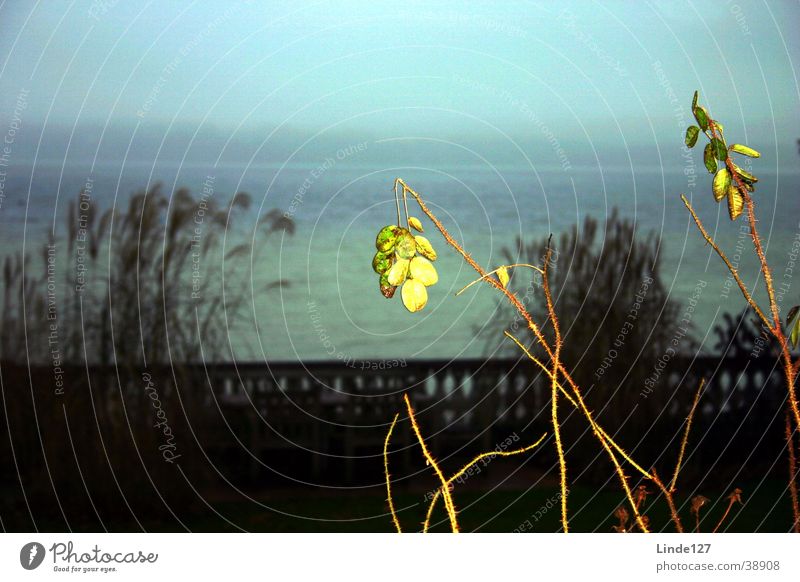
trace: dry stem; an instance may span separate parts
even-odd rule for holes
[[[555,311],[549,284],[548,268],[552,252],[549,240],[542,273],[548,314],[554,330],[555,340],[555,346],[551,379],[551,417],[559,463],[561,498],[561,520],[564,533],[568,533],[567,494],[567,486],[566,465],[560,431],[560,425],[558,417],[558,371],[560,363],[560,355],[562,344],[560,329]]]
[[[796,533],[800,533],[800,505],[798,501],[797,474],[796,456],[794,449],[794,441],[790,415],[787,409],[785,416],[785,436],[787,443],[789,462],[789,479],[790,495],[792,504],[794,519],[793,528]]]
[[[428,208],[419,194],[405,184],[404,180],[397,178],[394,186],[401,185],[405,194],[410,194],[416,201],[420,208],[433,223],[445,239],[479,275],[482,279],[505,295],[519,313],[526,321],[529,328],[545,350],[549,358],[554,360],[554,354],[551,348],[538,325],[534,322],[530,314],[514,293],[510,291],[493,278],[486,278],[487,274],[461,246],[455,241],[441,222]],[[604,448],[617,469],[617,473],[630,503],[634,505],[626,479],[613,452],[595,423],[583,401],[582,396],[578,387],[565,367],[559,361],[558,370],[565,378],[573,391],[582,411],[586,416]],[[641,526],[645,529],[640,517],[634,506],[634,512]],[[614,443],[615,449],[619,447]]]
[[[757,228],[757,220],[755,214],[755,205],[745,185],[736,170],[729,154],[727,154],[724,163],[744,200],[747,210],[750,234],[764,279],[772,318],[772,323],[768,320],[742,282],[736,270],[706,230],[686,197],[682,195],[682,199],[702,235],[722,259],[738,284],[745,299],[777,341],[780,347],[788,395],[788,406],[792,413],[795,427],[800,428],[800,408],[795,390],[795,382],[800,362],[793,362],[789,342],[782,328],[777,299],[775,294],[772,275]],[[708,120],[712,138],[721,139],[717,134],[717,124],[712,118]],[[793,504],[794,524],[800,523],[800,506]],[[789,488],[797,489],[796,476],[793,472]],[[794,442],[791,438],[787,443],[794,456]]]
[[[681,444],[678,458],[672,480],[671,480],[669,488],[671,492],[674,492],[681,467],[691,428],[693,418],[701,396],[706,379],[702,379],[694,398],[692,406],[686,420],[686,426],[683,438]]]
[[[468,471],[471,467],[485,458],[496,456],[501,456],[503,457],[517,455],[531,450],[540,444],[546,438],[546,432],[537,441],[532,444],[522,448],[510,451],[491,451],[480,454],[473,459],[447,480],[448,491],[451,484]],[[433,497],[429,506],[423,528],[423,533],[428,532],[431,517],[437,501],[441,493],[441,489],[437,489]]]
[[[671,492],[632,459],[605,431],[594,419],[584,400],[580,389],[560,359],[560,347],[561,341],[557,318],[554,312],[548,284],[544,284],[545,292],[548,297],[548,308],[556,335],[556,345],[553,349],[530,314],[515,294],[507,289],[498,281],[488,275],[450,234],[436,216],[428,208],[419,194],[409,187],[401,178],[395,180],[395,192],[398,186],[402,186],[404,199],[407,193],[413,197],[421,209],[437,228],[449,245],[453,247],[478,274],[479,278],[503,293],[527,323],[528,327],[544,350],[552,363],[552,370],[548,368],[523,348],[527,356],[550,376],[553,390],[553,422],[556,435],[557,449],[560,443],[559,426],[557,414],[557,395],[560,390],[572,404],[577,407],[589,423],[596,437],[606,452],[614,467],[640,529],[647,532],[648,528],[636,505],[626,476],[614,451],[616,451],[643,475],[657,483],[673,507]],[[566,496],[563,492],[566,485],[565,466],[563,451],[559,451],[559,463],[562,470],[562,526],[566,526]],[[572,391],[572,395],[568,394],[558,380],[559,373],[563,376]],[[681,526],[676,512],[673,511],[673,517],[679,530]],[[521,347],[520,343],[507,333]],[[546,266],[542,273],[546,274]]]
[[[387,499],[393,522],[396,528],[398,533],[403,533],[397,516],[392,497],[390,475],[388,465],[388,447],[393,430],[400,414],[396,414],[387,433],[384,444],[383,453],[386,484],[387,492]]]
[[[448,488],[447,480],[436,461],[430,453],[422,436],[414,414],[414,412],[407,394],[404,394],[404,398],[411,423],[416,436],[426,459],[433,468],[440,480],[442,485],[442,494],[444,498],[445,507],[451,524],[452,533],[459,533],[459,528],[454,504]]]

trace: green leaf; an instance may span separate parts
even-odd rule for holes
[[[694,110],[697,106],[698,99],[699,95],[698,91],[695,91],[693,97],[692,106],[692,110]]]
[[[688,148],[693,148],[696,144],[700,130],[700,128],[696,126],[692,125],[687,128],[685,136],[685,143]]]
[[[790,340],[794,348],[796,348],[798,343],[798,338],[800,338],[800,318],[798,318],[794,325],[790,336]]]
[[[375,255],[372,262],[372,266],[375,272],[380,275],[384,273],[389,270],[393,263],[394,259],[392,255],[378,251]]]
[[[395,251],[398,257],[402,259],[406,259],[410,260],[416,253],[416,244],[414,236],[408,231],[404,229],[401,229],[401,233],[396,240]]]
[[[740,144],[734,144],[730,146],[730,150],[736,153],[755,158],[759,158],[761,154],[757,151],[747,146]]]
[[[712,138],[711,143],[715,149],[715,154],[717,158],[721,161],[725,161],[728,156],[728,152],[724,144],[720,139],[716,138]]]
[[[796,305],[789,310],[789,311],[786,317],[786,326],[790,325],[792,321],[797,314],[800,309],[800,306]]]
[[[720,168],[715,175],[712,183],[712,187],[715,200],[719,202],[727,195],[731,184],[731,175],[727,168]]]
[[[736,172],[743,181],[749,184],[755,184],[759,180],[753,175],[744,170],[737,165],[733,164],[734,171]]]
[[[400,231],[396,225],[388,225],[380,230],[376,238],[376,246],[379,251],[386,253],[391,251],[395,246],[397,237]]]
[[[715,173],[717,169],[717,165],[715,157],[715,150],[710,142],[704,147],[704,163],[709,173]]]
[[[421,222],[418,218],[414,217],[409,217],[408,220],[410,227],[417,231],[421,233],[424,232]]]
[[[702,106],[698,106],[693,109],[694,116],[700,127],[703,131],[707,131],[709,126],[708,119],[708,115],[706,110]]]

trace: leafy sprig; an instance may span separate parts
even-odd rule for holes
[[[727,145],[724,135],[724,126],[719,122],[711,118],[706,108],[698,104],[698,92],[694,92],[692,111],[698,124],[689,126],[686,131],[685,142],[687,147],[694,148],[701,132],[707,137],[708,141],[703,153],[704,164],[709,173],[713,173],[712,190],[715,201],[719,202],[727,198],[730,219],[735,220],[742,214],[746,195],[753,192],[757,178],[733,162],[731,155],[733,153],[753,158],[760,158],[760,153],[754,149],[742,144]]]

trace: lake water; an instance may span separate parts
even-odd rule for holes
[[[290,280],[292,286],[256,294],[252,319],[231,333],[237,359],[258,360],[477,357],[507,345],[494,333],[476,332],[497,315],[498,294],[486,286],[475,286],[457,298],[453,294],[475,276],[412,203],[411,213],[423,219],[427,235],[438,252],[439,284],[429,289],[429,305],[418,315],[404,310],[399,295],[389,302],[380,295],[371,265],[376,231],[395,220],[392,181],[398,175],[420,192],[445,225],[481,265],[494,268],[501,263],[501,249],[519,236],[530,240],[561,232],[588,215],[603,218],[615,205],[644,232],[656,230],[663,241],[662,270],[671,295],[681,305],[687,305],[699,280],[707,283],[693,320],[701,338],[723,311],[739,311],[744,304],[736,289],[725,291],[726,271],[699,236],[678,196],[691,188],[682,168],[571,167],[568,171],[556,166],[547,168],[450,166],[436,168],[374,166],[335,159],[330,163],[219,167],[166,165],[91,166],[79,164],[42,163],[8,169],[0,215],[2,255],[20,250],[23,239],[27,249],[39,250],[54,222],[60,229],[66,201],[73,199],[90,175],[93,180],[93,200],[102,207],[119,206],[133,192],[159,180],[168,189],[185,185],[197,196],[208,176],[213,176],[214,196],[223,202],[234,191],[248,191],[253,197],[252,218],[274,207],[290,212],[297,225],[296,235],[272,240],[256,267],[256,284],[280,277]],[[800,285],[792,283],[790,247],[800,231],[797,198],[800,176],[795,169],[759,172],[761,180],[757,194],[761,231],[779,283],[784,284],[785,304],[800,302]],[[729,223],[725,206],[715,204],[709,191],[710,179],[704,171],[698,178],[693,202],[707,225],[734,259],[745,240],[739,229],[745,220]],[[747,245],[739,263],[745,281],[752,283],[757,271]],[[561,255],[559,268],[569,268],[569,257]]]

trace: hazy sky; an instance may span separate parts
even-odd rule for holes
[[[21,91],[26,91],[24,121],[29,127],[138,123],[145,127],[210,126],[224,131],[267,128],[281,124],[304,131],[435,132],[445,135],[524,134],[545,125],[566,140],[612,131],[633,140],[677,133],[694,88],[700,88],[715,114],[741,129],[775,135],[780,144],[792,143],[800,133],[798,78],[800,3],[752,2],[417,2],[121,2],[99,0],[67,2],[3,2],[0,8],[0,110],[4,119],[12,117]],[[684,112],[676,113],[673,92]]]

